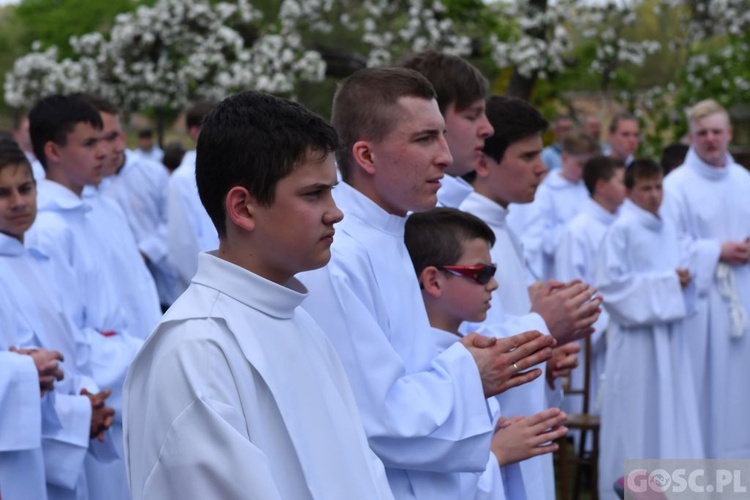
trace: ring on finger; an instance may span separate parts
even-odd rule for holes
[[[513,365],[512,365],[516,372],[519,372],[520,371],[518,366],[517,363],[514,362]]]

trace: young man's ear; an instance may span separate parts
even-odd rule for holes
[[[256,222],[256,214],[258,206],[257,202],[247,189],[241,186],[235,186],[230,189],[225,198],[225,210],[227,222],[237,227],[246,231],[250,231],[254,230]]]
[[[47,160],[47,164],[58,164],[60,161],[60,148],[62,147],[53,141],[47,141],[44,145],[43,149],[45,156]]]
[[[443,287],[443,278],[439,270],[434,266],[428,266],[423,269],[419,276],[420,286],[424,291],[434,298],[438,298],[442,295]]]
[[[371,142],[367,141],[357,141],[352,147],[352,155],[355,162],[358,167],[368,174],[372,175],[376,172],[375,162],[375,158]]]

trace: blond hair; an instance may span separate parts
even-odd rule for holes
[[[697,103],[687,110],[687,115],[688,121],[691,123],[696,122],[716,113],[722,113],[727,119],[728,123],[729,119],[728,113],[723,106],[713,99],[706,99]]]
[[[565,135],[561,143],[561,147],[562,151],[570,155],[594,154],[600,152],[600,147],[596,140],[595,140],[585,133],[578,131],[574,131]]]

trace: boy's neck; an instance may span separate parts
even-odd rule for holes
[[[82,198],[83,191],[85,186],[81,186],[73,185],[69,182],[62,176],[57,175],[57,169],[48,169],[46,173],[46,180],[54,182],[61,185],[67,189],[73,192],[77,197]]]
[[[597,193],[595,193],[592,200],[608,212],[614,214],[617,210],[619,208],[619,204],[612,203],[601,196]]]
[[[426,302],[425,303],[426,310],[431,327],[451,333],[460,337],[459,330],[460,326],[463,321],[462,319],[454,318],[449,316],[444,313],[444,309],[439,302],[435,303]]]

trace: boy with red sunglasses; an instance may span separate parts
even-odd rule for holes
[[[478,217],[454,208],[437,208],[424,212],[412,214],[406,221],[404,239],[418,278],[430,324],[437,356],[460,339],[459,326],[464,322],[481,323],[486,319],[493,291],[499,287],[495,277],[496,265],[491,263],[490,249],[495,242],[495,235],[491,228]],[[567,416],[557,409],[549,409],[528,417],[501,418],[499,404],[496,398],[488,398],[487,405],[497,430],[492,440],[490,459],[479,483],[476,498],[501,498],[519,490],[513,481],[520,476],[519,471],[498,474],[498,467],[517,467],[516,462],[555,450],[554,440],[566,434],[568,429],[560,426]]]

